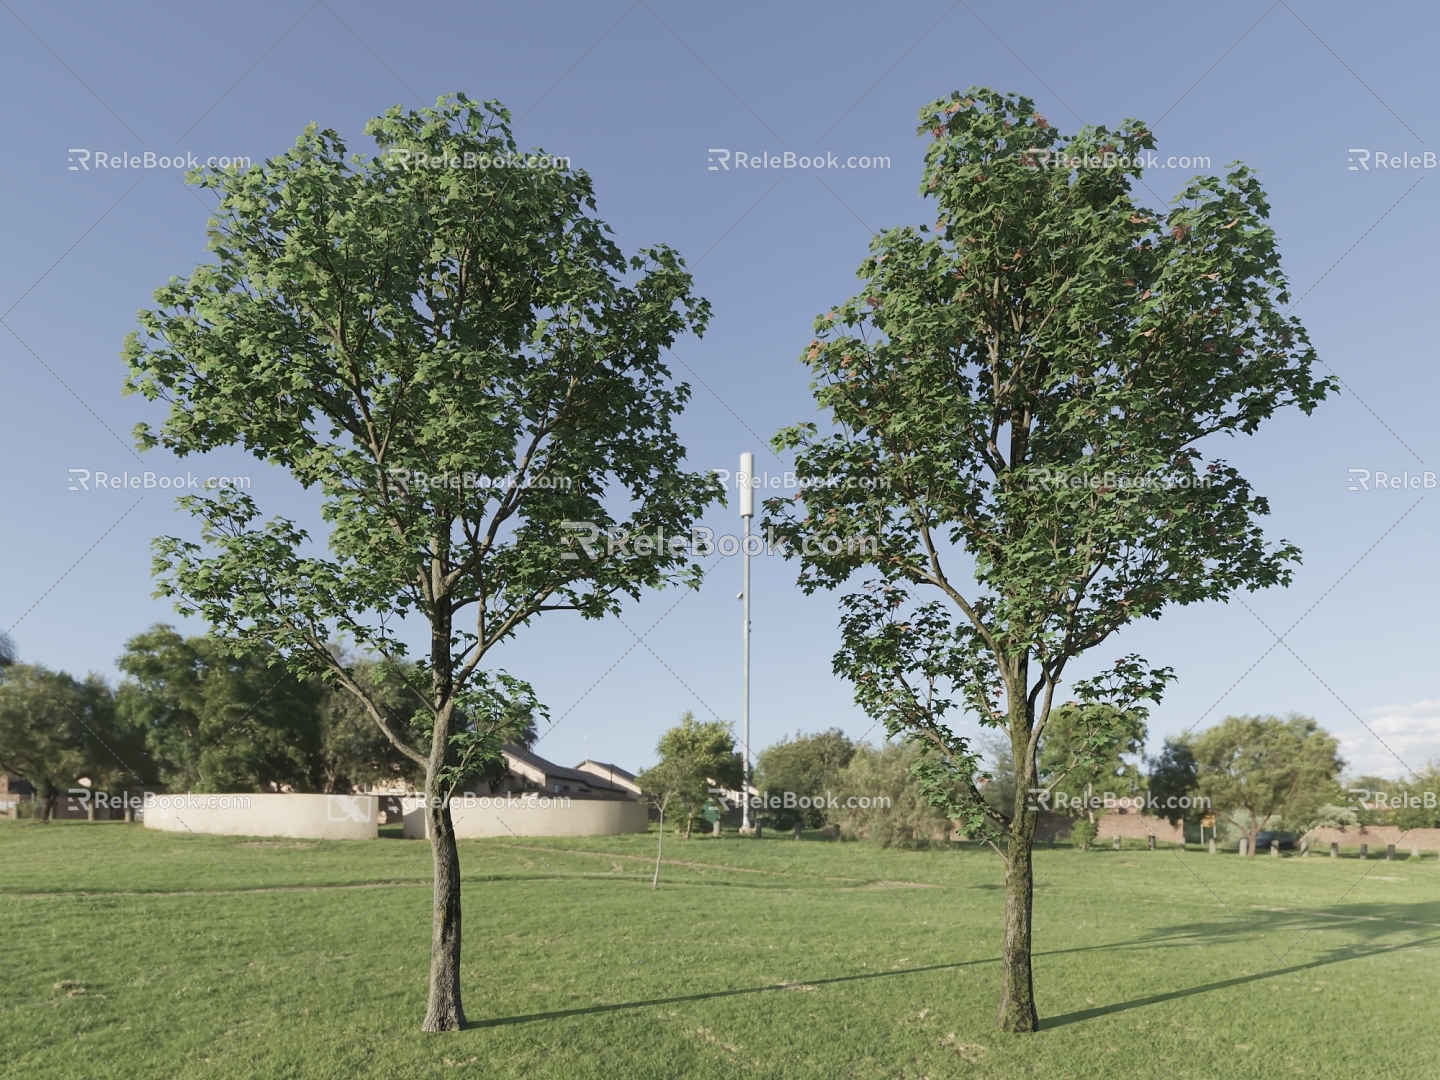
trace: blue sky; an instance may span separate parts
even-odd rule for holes
[[[181,620],[150,592],[150,538],[192,530],[163,491],[71,491],[68,469],[249,476],[263,509],[313,521],[313,504],[286,477],[234,452],[180,465],[160,452],[134,456],[130,428],[157,413],[143,401],[121,397],[120,343],[155,287],[203,259],[209,195],[186,188],[175,169],[98,169],[96,155],[272,156],[313,120],[366,152],[363,122],[397,102],[416,107],[456,90],[509,105],[520,142],[566,156],[594,177],[600,210],[627,251],[663,240],[685,254],[716,313],[708,334],[679,345],[675,370],[695,388],[682,428],[693,467],[733,469],[742,449],[757,453],[757,471],[784,472],[766,442],[778,427],[815,416],[799,357],[815,314],[846,298],[874,230],[928,219],[917,193],[922,144],[913,133],[921,104],[974,83],[1029,95],[1061,130],[1137,116],[1157,133],[1159,156],[1249,162],[1267,187],[1299,315],[1344,391],[1309,418],[1288,414],[1223,451],[1272,502],[1269,535],[1297,542],[1306,557],[1291,588],[1184,610],[1130,630],[1096,659],[1134,649],[1180,676],[1151,722],[1152,741],[1229,714],[1303,712],[1342,736],[1354,770],[1399,775],[1440,755],[1440,688],[1436,684],[1436,489],[1377,489],[1374,474],[1439,472],[1433,303],[1440,176],[1432,67],[1437,11],[1425,5],[1239,4],[1084,5],[992,2],[861,4],[530,3],[525,5],[324,3],[88,5],[9,0],[0,20],[0,84],[11,102],[0,214],[0,452],[4,452],[0,616],[26,661],[113,678],[124,640],[154,622]],[[656,593],[605,624],[545,616],[498,660],[535,684],[557,722],[537,750],[564,763],[590,753],[632,768],[649,763],[657,736],[685,710],[734,721],[739,715],[739,562],[723,559],[698,594]],[[870,729],[828,663],[837,643],[834,598],[799,593],[793,564],[755,559],[753,744],[837,724],[856,737]],[[786,153],[889,160],[867,169],[711,169],[717,160]],[[1178,166],[1147,173],[1158,206],[1196,171]],[[1352,490],[1350,469],[1371,470],[1370,490]],[[731,532],[739,521],[717,509],[709,524]]]

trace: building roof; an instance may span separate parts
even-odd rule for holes
[[[612,780],[594,772],[571,769],[555,764],[518,745],[506,744],[501,747],[510,771],[517,776],[551,789],[557,784],[577,789],[581,793],[593,793],[602,797],[631,796],[639,790],[624,786],[622,777],[618,775]]]
[[[638,795],[641,789],[634,774],[611,763],[597,762],[587,758],[575,767],[578,771],[593,775],[610,785],[619,787]]]

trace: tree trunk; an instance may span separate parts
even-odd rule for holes
[[[432,943],[428,1006],[422,1030],[429,1032],[461,1030],[465,1025],[460,986],[461,922],[460,873],[457,849],[449,807],[427,791],[426,815],[432,849],[434,875]]]
[[[58,793],[52,792],[47,792],[44,797],[42,807],[42,823],[48,823],[58,815],[56,809],[58,800]]]
[[[1252,826],[1249,834],[1246,857],[1252,859],[1255,857],[1258,837],[1258,823]]]
[[[998,1030],[1029,1033],[1038,1030],[1038,1016],[1034,1001],[1031,960],[1033,909],[1033,875],[1032,854],[1036,817],[1033,813],[1027,813],[1013,821],[1010,831],[1007,854],[1005,931],[1003,948],[1001,1001],[996,1026]]]
[[[454,734],[455,706],[451,644],[451,608],[441,586],[441,567],[438,558],[432,565],[431,587],[435,599],[431,614],[431,676],[434,701],[438,703],[431,731],[431,745],[424,786],[426,820],[432,849],[433,874],[432,943],[428,1004],[422,1030],[428,1032],[455,1031],[465,1026],[460,983],[461,934],[461,898],[458,853],[447,795],[441,798],[446,765],[453,764],[451,739]],[[434,539],[434,551],[444,551],[445,538]]]
[[[664,810],[663,804],[659,809],[659,827],[657,837],[657,855],[652,886],[652,890],[658,889],[658,880],[660,869],[663,850]]]
[[[1038,1031],[1038,1016],[1034,999],[1031,958],[1033,917],[1033,847],[1039,811],[1031,808],[1030,789],[1035,786],[1035,763],[1029,741],[1035,723],[1025,696],[1027,660],[1021,657],[1012,676],[1007,679],[1010,703],[1009,725],[1014,766],[1015,790],[1007,841],[1005,930],[1003,947],[1001,1000],[995,1028],[1006,1032],[1027,1033]]]

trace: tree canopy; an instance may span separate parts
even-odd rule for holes
[[[1211,808],[1248,836],[1248,854],[1253,858],[1260,830],[1289,823],[1302,832],[1318,807],[1339,801],[1338,779],[1344,763],[1338,756],[1338,741],[1310,718],[1293,715],[1283,719],[1271,716],[1227,717],[1222,723],[1197,734],[1189,744],[1198,769],[1198,793],[1209,800]]]
[[[93,673],[82,680],[41,666],[11,662],[0,673],[0,770],[27,779],[43,799],[42,818],[54,817],[58,798],[83,778],[97,788],[139,786],[146,781],[147,764],[143,746],[116,722],[114,696],[108,685]]]
[[[785,829],[800,824],[814,829],[829,824],[824,801],[816,805],[813,797],[821,796],[834,787],[840,771],[848,765],[856,752],[856,745],[837,727],[811,735],[804,735],[797,731],[793,739],[786,738],[767,747],[757,758],[755,785],[763,792],[792,792],[797,797],[797,806],[767,811],[777,828]],[[812,800],[810,807],[798,808],[798,798],[802,795]]]
[[[920,191],[935,207],[934,223],[891,228],[874,237],[855,295],[819,315],[802,357],[827,424],[802,423],[779,432],[775,448],[793,453],[802,488],[793,501],[769,500],[769,523],[802,560],[802,588],[839,588],[864,569],[869,585],[846,593],[836,671],[855,684],[857,701],[891,732],[920,740],[926,791],[969,831],[1005,838],[1009,903],[1001,1028],[1036,1030],[1028,953],[1036,754],[1066,681],[1075,707],[1076,767],[1092,767],[1132,737],[1174,673],[1130,655],[1079,681],[1073,663],[1137,620],[1158,617],[1167,606],[1224,600],[1238,590],[1288,584],[1298,552],[1293,543],[1267,543],[1259,524],[1269,505],[1215,450],[1223,437],[1253,433],[1280,408],[1312,411],[1333,387],[1314,373],[1315,356],[1302,323],[1284,310],[1290,298],[1263,189],[1248,166],[1191,179],[1167,210],[1142,206],[1133,194],[1154,135],[1139,120],[1062,135],[1026,98],[973,87],[924,106],[918,132],[929,141]],[[979,763],[970,734],[954,729],[957,712],[1005,732],[1017,763],[1017,801],[1008,809],[989,808],[975,786]],[[830,533],[849,540],[837,546],[814,542]]]
[[[1184,739],[1165,739],[1160,755],[1149,761],[1148,789],[1163,809],[1162,813],[1174,824],[1183,818],[1195,819],[1198,810],[1180,808],[1180,800],[1192,796],[1198,787],[1199,773],[1192,747]]]
[[[117,664],[127,677],[117,692],[118,721],[143,741],[159,782],[170,790],[206,792],[260,791],[271,787],[307,791],[317,789],[316,767],[323,739],[319,711],[324,692],[318,681],[297,677],[279,664],[277,655],[236,654],[222,640],[200,636],[186,638],[169,626],[157,625],[129,640]]]
[[[597,215],[591,178],[569,167],[488,169],[518,152],[506,109],[455,95],[417,112],[395,107],[365,126],[378,148],[374,157],[352,156],[338,133],[309,126],[290,150],[258,165],[196,174],[221,200],[208,228],[212,260],[160,287],[125,346],[129,390],[169,406],[163,422],[136,428],[142,447],[162,446],[182,456],[237,444],[315,493],[328,533],[319,544],[294,520],[263,514],[250,493],[226,490],[180,500],[199,521],[199,540],[171,536],[156,542],[155,573],[181,612],[200,615],[237,650],[279,654],[298,676],[316,675],[350,692],[394,748],[423,770],[437,891],[427,1030],[452,1030],[464,1024],[459,991],[459,870],[446,797],[493,762],[514,712],[541,709],[527,683],[485,662],[492,650],[541,613],[563,610],[598,619],[650,587],[699,582],[699,572],[673,544],[601,552],[575,543],[608,526],[669,537],[684,533],[721,490],[713,477],[685,470],[674,421],[689,399],[688,386],[673,379],[662,354],[683,334],[702,331],[710,314],[677,253],[659,244],[626,259]],[[417,723],[404,731],[330,644],[338,641],[381,659],[418,701]],[[408,629],[422,640],[411,657]]]
[[[741,782],[741,759],[730,727],[719,721],[697,722],[692,712],[686,711],[678,725],[667,730],[657,744],[659,763],[637,775],[637,782],[643,790],[663,804],[667,804],[672,800],[679,804],[687,838],[706,804],[718,801],[711,788],[739,789]]]
[[[1408,831],[1418,828],[1440,828],[1440,762],[1433,761],[1404,779],[1393,779],[1375,776],[1363,776],[1347,780],[1344,785],[1349,794],[1348,805],[1354,815],[1354,824],[1375,824],[1394,825]]]
[[[1147,781],[1140,768],[1144,750],[1145,728],[1143,724],[1128,724],[1118,717],[1101,717],[1099,724],[1090,724],[1085,710],[1068,703],[1052,709],[1037,757],[1037,781],[1048,790],[1050,806],[1059,809],[1059,794],[1067,796],[1070,807],[1082,800],[1103,798],[1106,792],[1122,797],[1134,797],[1147,788]],[[1110,732],[1123,731],[1123,738],[1115,741]]]

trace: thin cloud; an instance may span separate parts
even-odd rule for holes
[[[1421,770],[1429,763],[1440,759],[1440,700],[1423,700],[1408,704],[1384,706],[1368,710],[1367,721],[1371,731],[1361,727],[1348,728],[1335,733],[1341,744],[1341,756],[1347,761],[1347,775],[1373,775],[1399,779],[1410,775],[1407,766]]]

